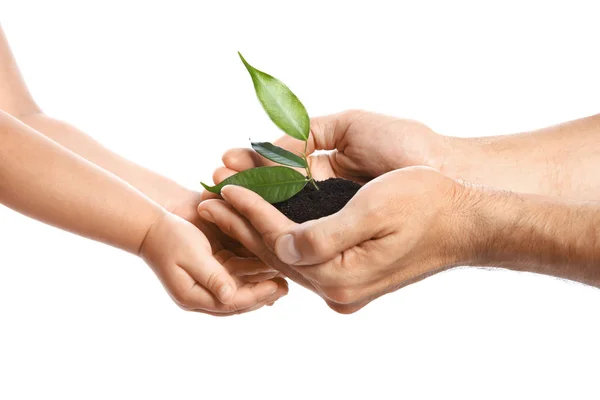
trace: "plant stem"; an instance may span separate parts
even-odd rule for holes
[[[317,185],[315,180],[311,178],[310,181],[313,185],[316,190],[320,190],[318,186]]]
[[[316,190],[320,190],[315,181],[313,177],[309,167],[307,167],[306,170],[308,180],[312,183]],[[308,161],[307,161],[305,155],[304,157],[307,162],[307,164],[308,166]]]
[[[302,155],[307,165],[306,170],[308,180],[312,183],[316,190],[320,190],[315,181],[312,175],[309,164],[308,159],[306,155],[307,151],[307,147],[308,141],[305,141],[305,145],[304,152]]]

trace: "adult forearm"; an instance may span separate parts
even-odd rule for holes
[[[585,202],[544,196],[496,191],[492,189],[472,188],[468,189],[470,199],[470,239],[473,251],[472,265],[501,267],[516,270],[535,272],[573,280],[600,287],[600,203]]]
[[[442,171],[449,176],[470,182],[518,192],[567,197],[582,200],[600,200],[600,176],[597,172],[600,161],[600,114],[593,116],[534,131],[511,135],[479,138],[445,138]]]
[[[185,188],[173,181],[150,170],[140,166],[111,151],[77,128],[65,122],[51,118],[42,113],[35,113],[21,118],[22,121],[54,141],[89,161],[110,172],[132,185],[147,196],[165,208],[170,209],[174,207],[171,201],[188,192]]]
[[[33,129],[5,113],[0,111],[0,202],[18,211],[37,219],[75,233],[116,246],[131,252],[137,252],[151,224],[163,215],[163,209],[125,182],[52,141]]]

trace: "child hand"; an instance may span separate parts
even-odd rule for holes
[[[180,217],[194,225],[204,234],[212,249],[213,255],[218,261],[225,265],[231,275],[244,281],[257,283],[262,281],[271,279],[277,276],[283,277],[278,271],[266,265],[259,258],[244,247],[237,241],[223,233],[216,225],[201,218],[197,209],[202,200],[202,193],[184,189],[172,195],[170,200],[166,205],[166,210]],[[233,256],[238,256],[233,259],[230,258]]]
[[[273,302],[288,293],[288,288],[285,280],[277,278],[256,283],[246,283],[230,275],[228,271],[242,269],[250,275],[264,273],[268,268],[258,261],[240,258],[227,251],[220,251],[218,255],[219,260],[212,255],[211,246],[205,235],[192,224],[170,213],[166,213],[152,225],[140,248],[140,255],[154,271],[173,300],[183,309],[218,316],[225,316],[255,310]]]

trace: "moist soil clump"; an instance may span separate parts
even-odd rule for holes
[[[291,220],[297,223],[301,223],[320,218],[333,214],[341,210],[362,186],[357,183],[349,180],[337,178],[331,178],[324,181],[316,182],[320,190],[316,190],[310,182],[297,194],[293,197],[283,202],[274,204],[274,206]]]

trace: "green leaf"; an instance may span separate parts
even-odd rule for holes
[[[267,201],[271,203],[276,203],[284,201],[292,197],[303,189],[307,182],[306,177],[297,171],[287,167],[277,166],[271,167],[259,167],[246,170],[238,173],[226,179],[219,184],[212,187],[202,184],[205,189],[216,194],[220,194],[222,188],[227,185],[236,185],[245,187],[257,193]]]
[[[252,142],[251,144],[252,148],[262,156],[276,163],[297,168],[307,168],[307,163],[305,159],[287,150],[267,142]]]
[[[272,121],[282,130],[288,135],[300,140],[307,141],[310,131],[310,122],[308,114],[304,106],[296,96],[287,86],[277,79],[270,75],[256,69],[246,62],[243,56],[238,52],[241,59],[251,76],[257,96],[263,107]]]

